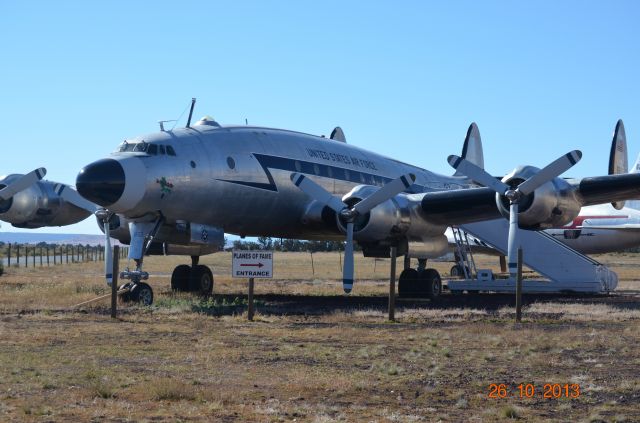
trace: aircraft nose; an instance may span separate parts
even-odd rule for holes
[[[123,167],[117,160],[111,159],[102,159],[85,166],[79,173],[76,180],[76,189],[83,197],[90,201],[103,207],[108,207],[116,203],[121,197],[125,189],[125,173]]]

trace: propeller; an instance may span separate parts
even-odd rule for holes
[[[63,184],[56,184],[54,190],[56,193],[58,195],[66,201],[78,207],[88,211],[93,214],[101,208],[93,203],[87,200],[83,197],[75,190],[71,187],[67,185]]]
[[[517,250],[519,246],[519,228],[518,217],[520,201],[545,183],[555,178],[576,164],[582,158],[582,153],[578,150],[573,150],[557,159],[515,187],[510,186],[498,180],[483,169],[468,161],[456,155],[449,156],[448,161],[451,166],[478,183],[490,188],[500,195],[504,196],[509,200],[510,206],[508,245],[508,265],[510,274],[513,279],[517,271]]]
[[[291,178],[292,182],[300,189],[311,197],[335,211],[346,223],[346,238],[345,253],[343,271],[343,288],[346,293],[350,293],[353,287],[354,271],[353,244],[354,221],[359,216],[367,213],[378,205],[390,199],[410,187],[415,182],[415,175],[409,173],[401,176],[386,184],[369,196],[363,199],[352,207],[350,207],[338,198],[333,195],[312,180],[300,173],[292,173]]]
[[[0,190],[0,200],[7,200],[14,196],[17,193],[29,187],[43,178],[46,174],[46,168],[38,168],[26,174],[21,176],[11,183],[5,187]]]
[[[104,252],[105,262],[105,277],[106,281],[109,286],[113,283],[113,276],[112,272],[113,264],[113,257],[110,236],[110,220],[115,214],[105,209],[100,207],[84,198],[75,190],[69,186],[64,184],[57,184],[54,189],[57,194],[66,201],[93,214],[95,214],[102,223],[105,236],[105,248]]]

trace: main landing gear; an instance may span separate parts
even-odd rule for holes
[[[171,287],[173,291],[182,292],[195,292],[201,295],[210,295],[213,290],[214,280],[211,270],[206,266],[198,264],[199,260],[199,256],[191,256],[192,262],[192,266],[184,265],[180,265],[175,268],[172,274],[171,281]]]
[[[418,259],[418,268],[414,269],[410,267],[410,261],[405,257],[405,268],[399,276],[398,287],[398,296],[405,298],[423,298],[436,299],[441,295],[442,289],[442,282],[438,271],[432,268],[426,268],[427,259]]]

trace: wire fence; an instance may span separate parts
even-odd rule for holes
[[[4,267],[43,267],[48,266],[96,261],[104,261],[104,246],[98,245],[50,245],[44,246],[21,244],[7,244],[4,255],[1,262]],[[119,251],[120,258],[127,258],[129,247],[121,247]]]

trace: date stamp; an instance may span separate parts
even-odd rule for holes
[[[515,398],[534,398],[555,399],[566,398],[575,399],[580,397],[581,393],[581,389],[579,384],[571,384],[545,383],[540,386],[530,383],[523,383],[516,386],[512,386],[505,384],[501,384],[491,383],[488,388],[488,398],[494,399]]]

